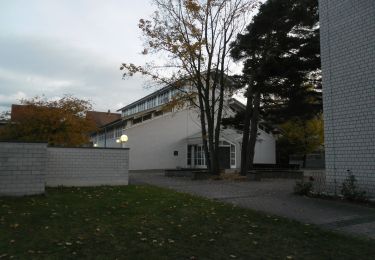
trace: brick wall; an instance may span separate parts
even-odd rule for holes
[[[45,187],[45,173],[46,151],[46,144],[40,143],[16,143],[0,142],[0,195],[27,195],[44,193]]]
[[[45,144],[37,143],[20,143],[0,142],[0,196],[18,196],[44,193],[46,186],[86,186],[109,185],[127,185],[128,181],[129,149],[78,148],[57,148],[49,147]]]
[[[129,149],[112,149],[90,148],[55,148],[49,147],[47,155],[46,180],[46,186],[57,186],[61,185],[66,186],[85,186],[108,185],[128,185],[128,167]]]
[[[340,192],[342,182],[348,174],[347,169],[356,176],[360,188],[367,191],[371,196],[375,196],[375,44],[375,0],[369,0],[354,1],[350,0],[320,0],[321,49],[322,57],[324,117],[325,123],[326,169],[326,182],[331,192]]]

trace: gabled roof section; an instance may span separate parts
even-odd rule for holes
[[[241,102],[238,100],[234,98],[230,98],[228,101],[228,105],[237,112],[243,111],[246,110],[246,106]]]
[[[93,120],[98,128],[111,123],[120,119],[121,119],[121,114],[117,113],[103,112],[93,111],[89,111],[86,113],[86,117],[89,119]]]

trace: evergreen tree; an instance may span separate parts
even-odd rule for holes
[[[248,26],[245,34],[239,34],[232,50],[231,55],[235,60],[242,61],[244,66],[242,76],[247,85],[247,89],[245,95],[247,99],[246,111],[243,116],[243,138],[241,174],[247,174],[248,169],[252,167],[259,115],[263,114],[266,118],[276,122],[285,121],[295,117],[307,119],[312,117],[321,111],[321,104],[320,79],[320,61],[318,0],[269,0],[260,7],[259,12]]]

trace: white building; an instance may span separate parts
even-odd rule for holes
[[[326,180],[329,191],[339,194],[343,183],[349,174],[353,174],[357,180],[358,189],[366,191],[369,196],[375,197],[375,43],[375,0],[354,1],[332,0],[319,0],[323,86],[323,105],[325,132]]]
[[[130,149],[130,170],[170,169],[177,168],[205,168],[205,162],[202,141],[199,114],[197,109],[189,108],[176,109],[165,111],[165,106],[172,98],[176,92],[168,86],[120,109],[122,118],[102,127],[100,132],[91,137],[94,145],[98,147],[121,147],[121,144],[115,142],[122,134],[128,135],[128,140],[123,146]],[[220,139],[220,168],[240,168],[240,157],[242,136],[240,131],[232,129],[222,129]],[[255,149],[254,163],[275,164],[275,139],[271,132],[260,124],[258,132],[258,138]],[[236,110],[244,109],[243,104],[234,99],[226,99],[223,111],[224,118],[234,114]]]

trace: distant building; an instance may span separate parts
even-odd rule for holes
[[[110,123],[117,121],[121,119],[121,114],[119,113],[111,113],[110,111],[106,112],[90,111],[89,111],[86,113],[86,117],[89,119],[94,121],[97,128],[98,127],[99,128]]]
[[[116,141],[123,133],[127,135],[129,139],[124,146],[130,148],[130,170],[168,169],[175,168],[205,168],[206,164],[203,150],[200,121],[197,109],[190,108],[170,109],[166,111],[164,105],[170,102],[176,91],[169,87],[165,87],[143,98],[120,109],[122,118],[109,123],[101,127],[101,131],[92,135],[92,141],[96,147],[122,147]],[[240,168],[240,158],[242,135],[240,131],[232,129],[222,129],[220,136],[220,168]],[[255,151],[255,163],[275,164],[275,139],[272,133],[260,123]],[[224,104],[224,117],[232,115],[237,111],[244,108],[243,104],[232,98],[227,98]]]
[[[359,189],[367,191],[370,195],[375,196],[375,0],[352,1],[344,0],[319,0],[320,14],[321,48],[323,83],[323,103],[325,127],[326,180],[330,191],[339,193],[343,182],[349,174],[355,175]]]

